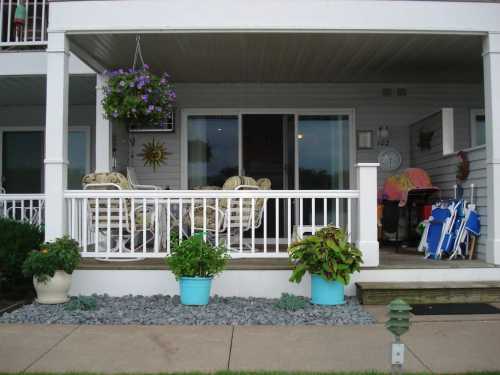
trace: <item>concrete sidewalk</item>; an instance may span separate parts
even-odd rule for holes
[[[354,371],[371,370],[388,371],[390,337],[383,325],[385,308],[369,308],[380,320],[379,324],[368,326],[352,326],[330,327],[321,326],[277,327],[260,326],[216,327],[172,326],[120,326],[0,325],[0,371],[15,372],[67,372],[74,371],[115,373],[120,372],[162,372],[236,370],[336,371]],[[416,317],[410,332],[402,338],[407,345],[405,371],[452,372],[500,370],[500,315],[480,316]]]

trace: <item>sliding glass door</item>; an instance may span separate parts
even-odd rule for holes
[[[188,116],[187,130],[188,148],[188,189],[206,186],[222,186],[227,178],[238,174],[239,168],[239,140],[239,123],[238,116]]]
[[[272,180],[274,189],[297,189],[314,190],[349,189],[351,166],[353,162],[351,155],[352,127],[350,113],[326,114],[312,110],[305,112],[289,112],[264,114],[252,109],[251,115],[235,111],[225,115],[217,115],[205,114],[201,111],[185,116],[186,146],[186,177],[184,184],[189,189],[202,186],[221,186],[228,177],[242,173],[257,178],[266,177]],[[207,110],[208,114],[217,112],[212,110]]]

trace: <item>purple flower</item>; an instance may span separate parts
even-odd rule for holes
[[[160,113],[162,110],[162,108],[160,107],[156,107],[156,112]]]
[[[130,82],[129,85],[130,88],[134,87],[134,82]]]
[[[123,69],[119,69],[117,72],[120,74],[123,74],[124,72],[124,70]]]
[[[142,95],[142,100],[145,102],[149,101],[148,100],[148,95]]]
[[[168,95],[170,100],[174,100],[176,99],[176,95],[175,91],[169,91]]]
[[[118,112],[117,111],[113,111],[112,116],[115,118],[119,117],[118,116]]]
[[[166,84],[167,82],[168,81],[164,78],[163,77],[160,81],[161,84]]]
[[[149,70],[150,68],[150,66],[148,64],[144,64],[143,66],[145,70]]]
[[[148,113],[152,113],[150,112],[154,111],[155,108],[154,105],[149,105],[146,111]]]

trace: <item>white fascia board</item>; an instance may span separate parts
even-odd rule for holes
[[[500,5],[493,3],[426,1],[303,0],[206,0],[201,2],[197,0],[140,0],[106,0],[104,1],[80,1],[52,2],[50,6],[50,30],[78,33],[93,32],[210,32],[236,32],[240,31],[259,32],[411,32],[448,33],[480,33],[500,31]]]
[[[47,72],[47,53],[44,51],[39,51],[37,52],[12,52],[0,53],[0,76],[41,75],[45,75]],[[70,74],[81,75],[95,74],[95,72],[85,64],[75,55],[70,55],[69,64],[69,70]]]

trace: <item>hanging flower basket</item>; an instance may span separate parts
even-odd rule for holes
[[[169,124],[173,124],[173,112],[176,98],[176,94],[167,72],[160,76],[151,72],[147,63],[140,68],[120,69],[106,72],[107,82],[102,88],[104,96],[102,103],[105,115],[108,119],[117,120],[124,123],[131,129],[162,129],[169,130]]]

